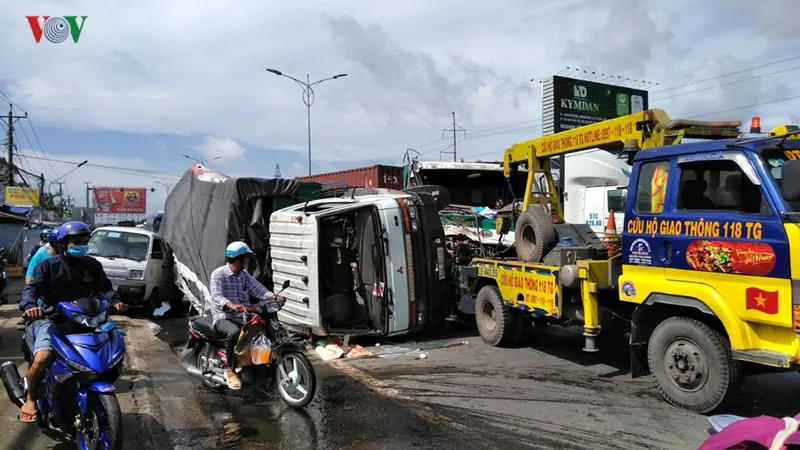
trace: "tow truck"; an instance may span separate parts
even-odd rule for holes
[[[514,212],[516,257],[473,258],[467,266],[457,268],[459,295],[473,298],[477,325],[484,342],[499,347],[520,340],[531,325],[582,325],[586,352],[598,352],[598,337],[621,323],[619,330],[628,333],[632,377],[652,375],[662,396],[670,404],[700,413],[712,412],[731,402],[745,375],[767,371],[795,369],[800,357],[800,137],[795,126],[781,126],[766,135],[745,138],[739,130],[741,122],[707,122],[670,119],[663,110],[652,109],[512,145],[503,155],[504,176],[510,177],[521,167],[527,167],[528,181],[521,207]],[[550,158],[597,147],[626,159],[632,166],[621,237],[614,233],[601,239],[585,224],[566,224],[550,170]],[[537,173],[546,178],[547,192],[535,192]],[[498,220],[498,231],[509,232],[508,220]],[[751,132],[761,132],[754,120]],[[699,142],[682,142],[691,137]]]

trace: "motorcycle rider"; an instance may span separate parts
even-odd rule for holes
[[[25,281],[26,285],[29,284],[34,272],[35,267],[43,260],[57,255],[56,249],[58,237],[57,236],[58,229],[53,229],[49,231],[47,238],[47,243],[40,247],[38,251],[30,259],[28,268],[26,272],[26,276]]]
[[[254,254],[246,243],[239,241],[235,241],[227,246],[225,253],[226,259],[226,264],[214,270],[210,277],[210,290],[212,301],[211,305],[214,330],[225,336],[226,345],[227,367],[224,374],[228,387],[235,390],[241,388],[241,383],[235,371],[236,357],[234,350],[242,327],[247,319],[246,312],[265,313],[273,313],[279,311],[287,298],[272,293],[245,270],[246,263]],[[262,300],[256,304],[251,304],[250,296]]]
[[[32,249],[28,256],[29,266],[30,268],[30,262],[38,250],[48,242],[50,232],[54,230],[47,228],[40,233],[40,241],[35,244]]]
[[[43,260],[34,268],[33,277],[23,292],[19,308],[31,319],[40,318],[44,313],[37,300],[41,299],[43,306],[56,306],[59,302],[76,300],[97,294],[102,296],[118,311],[124,308],[117,293],[112,290],[112,286],[101,265],[96,259],[88,256],[88,243],[91,233],[90,229],[84,222],[70,221],[59,226],[56,233],[57,243],[57,256]],[[34,357],[26,377],[28,386],[26,403],[22,406],[19,420],[26,423],[32,423],[38,420],[36,401],[44,370],[51,364],[54,353],[49,333],[54,325],[47,317],[29,324],[26,329],[26,341],[33,344]]]

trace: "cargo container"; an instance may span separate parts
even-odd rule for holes
[[[403,190],[403,168],[398,166],[374,165],[374,166],[352,169],[341,171],[297,177],[297,180],[307,182],[325,183],[344,182],[353,187],[364,187],[383,188]]]

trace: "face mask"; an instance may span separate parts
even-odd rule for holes
[[[67,252],[70,255],[74,257],[84,257],[88,254],[89,249],[88,245],[79,245],[81,246],[75,245],[77,246],[72,246],[68,247]]]

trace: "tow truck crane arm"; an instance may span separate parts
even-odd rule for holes
[[[626,154],[630,165],[636,152],[643,149],[679,144],[683,138],[704,139],[719,139],[734,138],[740,135],[739,127],[742,122],[711,122],[687,120],[670,120],[666,112],[660,109],[652,109],[636,113],[515,144],[506,150],[503,159],[504,176],[509,179],[520,163],[528,166],[528,181],[521,211],[527,211],[531,204],[550,204],[559,220],[563,220],[562,207],[558,199],[550,168],[550,158],[590,149],[601,149],[620,156]],[[545,175],[549,192],[533,192],[537,173]]]

